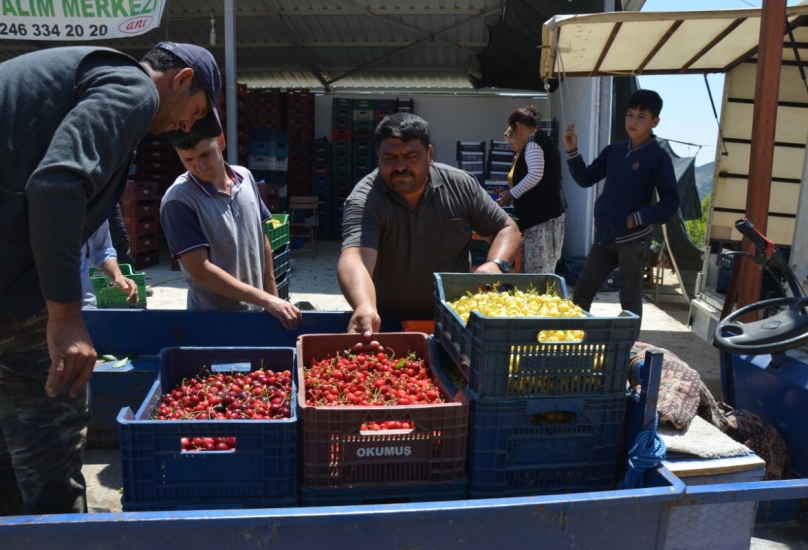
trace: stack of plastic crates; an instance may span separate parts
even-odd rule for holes
[[[639,332],[640,318],[626,311],[616,318],[525,318],[485,317],[472,310],[467,324],[447,304],[479,289],[495,291],[536,289],[542,294],[551,284],[559,297],[568,297],[563,278],[551,274],[515,275],[436,274],[435,338],[451,361],[457,376],[467,380],[471,403],[469,425],[469,495],[473,498],[590,491],[614,488],[620,436],[626,410],[626,378],[631,348]],[[553,342],[556,331],[584,331],[581,340]]]
[[[290,269],[290,227],[288,214],[272,214],[272,221],[268,221],[264,223],[264,231],[270,243],[273,253],[273,266],[277,286],[280,298],[288,299],[289,295]]]
[[[458,141],[456,151],[457,167],[475,176],[482,185],[484,183],[485,165],[485,156],[486,144],[484,141],[480,142],[472,141]]]

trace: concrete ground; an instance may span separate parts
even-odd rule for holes
[[[716,398],[720,399],[720,375],[718,353],[716,349],[691,333],[687,327],[689,310],[688,303],[679,290],[674,272],[667,271],[659,288],[647,288],[640,339],[676,354],[699,372],[704,382]],[[319,243],[319,255],[314,259],[309,242],[303,248],[292,251],[291,260],[290,300],[294,302],[308,302],[319,310],[350,310],[339,289],[336,277],[336,266],[339,250],[339,242],[325,241]],[[118,449],[86,451],[84,473],[87,479],[89,504],[95,512],[120,511],[121,470]],[[170,270],[167,255],[164,251],[162,264],[145,270],[147,277],[147,288],[152,291],[148,299],[148,309],[184,309],[187,290],[180,272]],[[786,529],[757,530],[751,544],[753,550],[808,549],[808,532],[804,525],[791,525]],[[591,311],[594,315],[615,316],[620,310],[617,292],[603,292],[596,298]]]

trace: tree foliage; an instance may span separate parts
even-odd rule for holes
[[[706,228],[707,219],[710,205],[710,197],[708,194],[701,202],[701,217],[697,220],[690,220],[685,222],[686,230],[691,241],[700,248],[705,246]]]

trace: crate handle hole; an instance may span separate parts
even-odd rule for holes
[[[576,413],[565,411],[544,411],[546,412],[537,413],[530,415],[530,424],[575,424],[577,417]]]
[[[388,428],[384,426],[384,423],[379,423],[363,424],[360,430],[360,435],[366,436],[385,435],[408,435],[415,432],[415,428],[410,421],[409,423],[410,427],[402,428]]]
[[[584,331],[576,330],[543,330],[537,333],[536,341],[542,344],[559,344],[582,343],[586,338],[586,334]]]
[[[229,436],[223,437],[215,437],[207,436],[205,437],[182,437],[179,441],[180,449],[182,453],[215,452],[235,452],[237,447],[237,441],[236,437]]]

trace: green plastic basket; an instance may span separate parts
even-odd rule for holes
[[[128,307],[127,302],[127,295],[116,286],[109,286],[111,280],[94,267],[90,267],[90,273],[98,308]],[[145,307],[147,300],[146,294],[145,273],[134,273],[131,264],[120,264],[120,270],[124,276],[133,280],[137,284],[138,290],[138,307]]]
[[[281,221],[281,225],[277,227],[273,227],[272,223],[268,221],[264,223],[264,231],[270,243],[271,247],[274,252],[279,250],[290,242],[290,233],[289,214],[273,214],[272,219]]]

